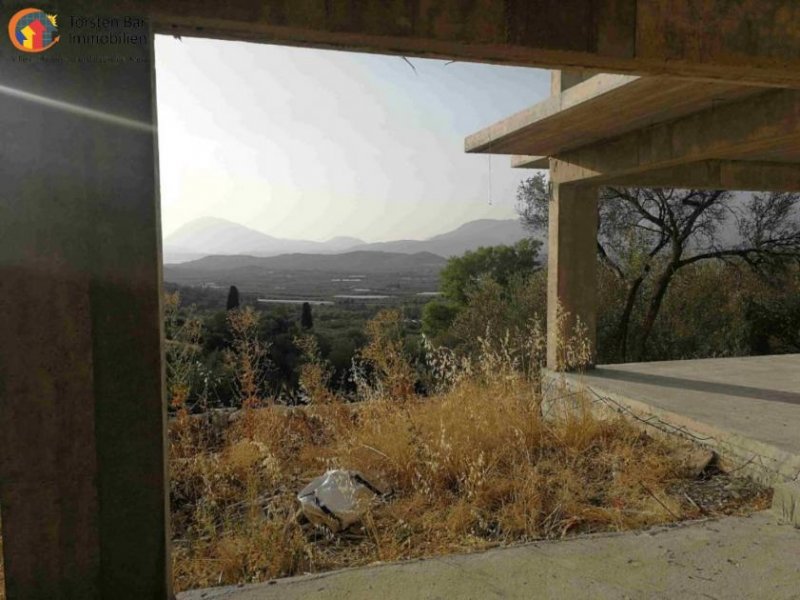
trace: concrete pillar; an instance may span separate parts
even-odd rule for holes
[[[61,2],[58,19],[61,41],[41,54],[26,54],[14,49],[7,38],[0,45],[0,297],[0,506],[3,530],[7,600],[68,599],[162,600],[172,597],[169,564],[164,385],[162,345],[160,227],[155,125],[153,42],[147,24],[133,21],[76,30],[71,25],[72,16],[97,16],[78,2]],[[79,42],[71,34],[111,34],[129,35],[129,43]],[[7,23],[12,12],[2,10],[2,21]]]
[[[588,366],[594,364],[596,353],[596,313],[597,291],[596,270],[597,264],[598,188],[591,186],[568,185],[553,183],[549,207],[547,325],[547,364],[550,369],[563,367],[563,344],[574,332],[575,324],[579,318],[586,329],[586,341],[590,345],[591,355]],[[566,314],[559,325],[557,312],[559,307]]]

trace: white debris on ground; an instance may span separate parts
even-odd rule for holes
[[[373,502],[382,495],[380,491],[356,471],[338,470],[331,470],[313,480],[299,492],[297,498],[301,505],[301,511],[310,522],[328,527],[332,532],[340,532],[360,521]]]

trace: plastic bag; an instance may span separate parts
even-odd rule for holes
[[[382,493],[357,472],[342,470],[331,470],[314,479],[300,491],[297,497],[304,515],[313,523],[324,525],[334,532],[342,531],[360,521],[370,505]]]

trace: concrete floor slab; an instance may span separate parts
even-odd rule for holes
[[[493,599],[567,598],[572,599],[677,598],[764,599],[776,600],[800,597],[800,530],[778,523],[770,513],[760,513],[750,517],[739,517],[633,533],[590,536],[561,541],[541,542],[469,555],[448,556],[418,561],[352,569],[278,580],[269,584],[201,590],[179,594],[179,600],[308,600],[317,598],[326,600]]]
[[[563,382],[572,390],[586,390],[592,400],[634,415],[655,426],[683,433],[717,450],[724,458],[748,467],[747,472],[770,484],[797,481],[800,477],[800,354],[790,355],[654,362],[601,366],[585,374],[550,374],[549,379],[551,388]]]

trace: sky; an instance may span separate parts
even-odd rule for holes
[[[409,58],[414,70],[403,58],[224,41],[156,36],[157,99],[163,232],[166,236],[184,224],[201,217],[221,217],[279,237],[322,241],[337,236],[353,236],[369,242],[397,239],[424,239],[478,218],[513,219],[517,184],[533,171],[511,169],[508,156],[467,155],[463,149],[464,137],[547,97],[549,90],[549,72],[544,70]]]

